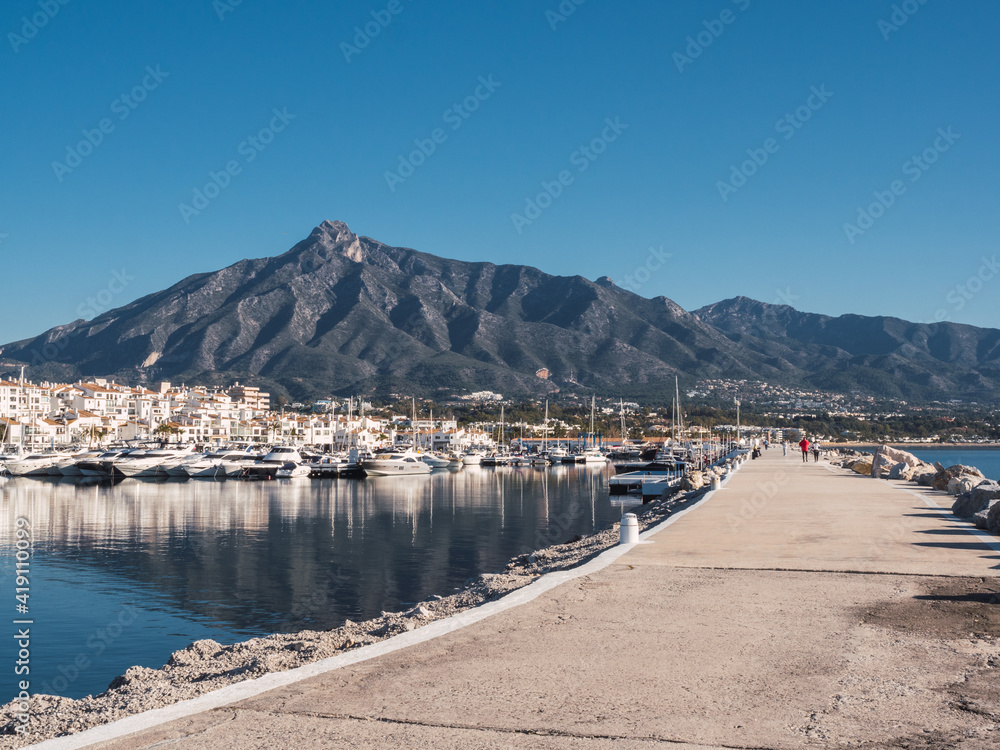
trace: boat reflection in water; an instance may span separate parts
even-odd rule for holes
[[[297,481],[215,482],[127,479],[114,484],[86,478],[41,479],[14,477],[0,483],[0,565],[5,573],[14,567],[16,518],[29,518],[35,543],[31,566],[32,659],[33,687],[48,684],[56,693],[76,697],[103,692],[110,680],[133,664],[161,667],[170,653],[201,637],[227,643],[273,632],[337,627],[346,619],[363,620],[435,595],[448,595],[472,576],[502,569],[511,557],[583,535],[617,520],[620,510],[609,503],[606,467],[576,466],[497,468],[470,466],[459,472],[352,480],[301,479]],[[81,653],[92,663],[64,686],[55,679]],[[131,621],[110,643],[99,640],[127,610]],[[13,671],[0,677],[0,693],[14,695]]]

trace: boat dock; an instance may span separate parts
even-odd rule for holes
[[[578,569],[555,573],[488,605],[290,673],[278,673],[96,730],[43,743],[44,749],[95,746],[117,750],[163,746],[185,750],[222,748],[577,748],[785,748],[849,746],[984,749],[1000,746],[1000,541],[949,515],[952,497],[909,483],[878,480],[771,450],[743,466],[699,503],[643,534],[641,543],[612,549]]]

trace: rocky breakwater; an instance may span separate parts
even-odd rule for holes
[[[911,480],[923,475],[934,472],[934,467],[910,453],[887,446],[882,446],[877,458],[873,454],[852,450],[839,450],[839,459],[831,459],[832,463],[850,469],[856,473],[867,475],[872,475],[873,463],[878,462],[879,475],[890,479]]]
[[[955,515],[991,533],[1000,534],[1000,483],[988,479],[975,467],[958,464],[947,467],[938,462],[931,464],[922,461],[910,453],[882,445],[877,458],[871,454],[850,450],[842,450],[833,463],[864,475],[871,475],[873,462],[878,461],[881,476],[891,479],[906,480],[956,496],[951,509]]]
[[[974,487],[958,494],[951,511],[957,516],[973,522],[978,527],[994,534],[1000,534],[1000,483],[989,480],[983,480]]]
[[[721,480],[737,467],[745,458],[731,456],[719,463],[710,466],[703,470],[694,470],[686,474],[680,482],[680,491],[696,491],[711,486],[713,479]]]

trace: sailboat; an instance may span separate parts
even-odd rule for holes
[[[592,444],[581,452],[584,463],[606,463],[608,459],[600,450],[596,445]],[[592,403],[589,440],[593,442],[594,438],[596,395],[592,396]]]
[[[543,430],[543,438],[542,447],[540,453],[531,456],[529,463],[539,465],[548,465],[551,461],[548,454],[547,449],[548,415],[548,401],[546,398],[545,405],[545,412]]]
[[[508,451],[504,449],[504,406],[501,405],[500,423],[497,444],[497,449],[489,455],[482,458],[481,465],[494,466],[508,465],[510,461],[510,456]]]

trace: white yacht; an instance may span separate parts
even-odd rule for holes
[[[279,469],[289,462],[299,463],[303,462],[302,456],[296,448],[289,446],[273,446],[271,450],[258,460],[246,465],[242,474],[249,477],[264,478],[272,478],[276,476]]]
[[[421,459],[421,455],[411,450],[377,454],[372,457],[361,462],[361,467],[368,476],[398,476],[420,474],[427,474],[431,473],[431,467]]]
[[[597,447],[592,447],[584,450],[579,455],[583,457],[583,463],[605,463],[609,460]]]
[[[112,462],[128,454],[129,450],[109,450],[95,457],[82,459],[76,462],[76,469],[84,476],[89,476],[106,477],[111,475],[112,471]]]
[[[432,468],[447,468],[451,463],[449,459],[430,453],[421,454],[421,459],[429,466]]]
[[[311,472],[311,468],[308,464],[291,461],[289,461],[276,471],[275,476],[280,479],[301,478],[310,476]]]
[[[42,453],[40,454],[31,454],[21,457],[8,458],[5,464],[7,471],[14,476],[46,476],[50,467],[68,458],[64,454]]]
[[[471,450],[462,457],[462,465],[480,465],[484,457],[484,453],[480,451]]]
[[[135,452],[113,462],[112,466],[115,473],[128,477],[151,477],[156,476],[158,468],[162,464],[167,461],[191,455],[193,450],[193,445],[189,445],[182,448],[166,448]]]
[[[558,446],[548,452],[548,457],[552,463],[566,463],[565,459],[571,455],[569,453],[564,447]],[[575,462],[575,458],[574,460],[570,462]]]
[[[54,468],[58,471],[59,475],[68,477],[73,476],[83,476],[78,464],[81,462],[93,460],[102,455],[106,451],[100,450],[92,450],[84,453],[78,454],[65,459],[54,464]]]

